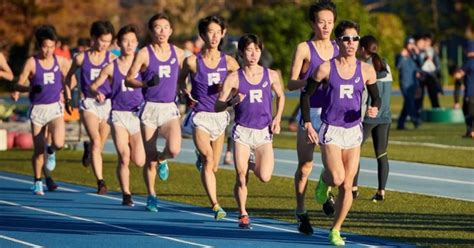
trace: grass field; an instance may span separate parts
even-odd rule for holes
[[[393,192],[388,192],[386,201],[379,203],[374,203],[369,200],[373,194],[373,189],[361,188],[361,197],[355,201],[346,223],[343,227],[343,231],[373,236],[425,246],[471,246],[474,242],[474,203],[412,194]],[[288,178],[275,177],[267,184],[259,183],[255,177],[251,176],[249,187],[248,209],[251,216],[257,216],[268,217],[295,223],[293,213],[295,204],[294,195],[293,180]],[[156,186],[159,198],[179,202],[200,206],[208,207],[209,203],[200,182],[198,173],[194,166],[176,163],[170,163],[170,176],[167,182],[158,182]],[[80,160],[81,156],[80,152],[72,151],[61,151],[57,157],[58,166],[54,172],[54,177],[58,180],[71,183],[96,187],[94,177],[90,169],[82,167]],[[6,152],[0,152],[0,170],[28,175],[32,174],[30,161],[31,151],[14,150]],[[229,212],[237,211],[235,202],[232,194],[235,175],[234,171],[220,170],[217,175],[221,205]],[[307,204],[314,226],[327,229],[331,224],[331,218],[324,216],[319,206],[315,204],[312,196],[315,183],[310,181],[308,189]],[[111,190],[120,191],[115,175],[116,158],[112,155],[104,155],[104,177]],[[133,194],[146,194],[141,171],[137,168],[133,167],[131,171],[131,182]]]

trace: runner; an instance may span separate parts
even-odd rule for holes
[[[103,170],[102,151],[110,131],[110,127],[107,122],[110,112],[111,106],[110,102],[111,90],[110,83],[104,83],[99,90],[107,99],[98,103],[90,91],[90,86],[97,77],[102,69],[116,57],[107,51],[114,37],[115,33],[113,25],[108,21],[96,21],[91,26],[90,33],[93,43],[92,48],[75,56],[71,67],[66,78],[66,85],[71,89],[75,88],[74,81],[71,80],[78,69],[81,69],[81,89],[84,98],[81,101],[81,117],[91,143],[90,152],[88,147],[84,146],[83,163],[85,167],[91,161],[94,174],[96,178],[98,187],[97,193],[102,195],[107,193],[107,187],[103,177]],[[66,101],[66,111],[69,111],[72,102],[69,97]]]
[[[376,82],[376,75],[373,66],[357,60],[356,55],[359,39],[359,25],[351,21],[341,21],[335,29],[335,33],[340,51],[339,55],[333,60],[321,64],[312,77],[307,78],[308,83],[301,95],[301,110],[308,142],[313,143],[320,143],[324,168],[321,173],[320,179],[316,188],[316,201],[322,205],[328,198],[329,186],[339,186],[339,195],[336,202],[335,218],[329,234],[329,241],[334,245],[344,245],[345,241],[340,235],[340,230],[353,202],[352,191],[352,186],[359,162],[360,156],[360,146],[362,141],[361,108],[362,93],[366,84],[372,102],[367,111],[367,115],[372,118],[376,116],[381,102]],[[310,108],[310,97],[322,83],[327,89],[321,117],[322,124],[318,136],[311,123]]]
[[[54,55],[55,46],[58,38],[54,27],[49,25],[42,25],[35,31],[36,44],[40,50],[38,54],[29,58],[26,63],[12,94],[15,101],[18,100],[19,92],[29,92],[30,108],[29,113],[29,117],[31,121],[31,130],[33,138],[34,149],[32,159],[34,178],[33,193],[37,195],[44,195],[42,177],[42,173],[46,151],[47,160],[56,151],[62,149],[64,144],[65,128],[63,113],[64,106],[61,100],[61,94],[64,88],[66,97],[70,96],[70,92],[64,86],[63,78],[69,69],[70,65],[66,59]],[[51,146],[46,147],[46,134],[49,130],[51,137]],[[54,190],[52,187],[48,190]]]
[[[0,51],[0,79],[4,79],[10,81],[12,81],[14,77],[13,73],[7,62],[7,61],[4,55]]]
[[[176,157],[180,153],[181,142],[180,115],[175,101],[177,90],[177,81],[179,72],[184,56],[184,51],[169,43],[169,38],[173,31],[169,17],[164,14],[160,13],[151,17],[148,23],[148,28],[152,35],[152,43],[139,51],[131,68],[127,73],[126,86],[136,88],[143,87],[143,92],[145,103],[141,115],[142,136],[145,148],[146,159],[144,171],[144,177],[148,195],[146,209],[152,212],[158,212],[157,199],[155,189],[155,181],[158,167],[159,178],[164,181],[169,177],[169,171],[167,159]],[[163,137],[166,141],[165,147],[162,151],[158,152],[156,146],[158,136]],[[135,78],[139,72],[142,76],[142,80]]]
[[[236,181],[234,189],[234,193],[239,209],[239,228],[250,229],[250,220],[246,208],[248,176],[249,170],[253,170],[255,175],[264,183],[269,182],[274,168],[274,159],[272,143],[272,135],[280,133],[280,125],[285,99],[278,72],[258,65],[264,44],[256,35],[246,34],[240,38],[238,45],[239,54],[244,58],[244,68],[229,74],[224,83],[223,88],[215,105],[215,110],[221,112],[232,104],[227,100],[232,92],[237,92],[240,102],[234,106],[235,112],[235,123],[232,136],[234,142],[234,157],[236,173]],[[274,118],[272,120],[272,90],[275,94],[277,110]],[[255,154],[255,165],[250,168],[249,161],[251,152]]]
[[[111,83],[112,92],[111,97],[112,110],[110,116],[109,121],[112,131],[112,135],[118,156],[118,162],[116,171],[122,192],[123,200],[121,205],[132,206],[134,205],[129,184],[130,173],[129,168],[130,159],[139,167],[143,167],[145,160],[145,153],[142,139],[140,131],[140,122],[138,115],[140,108],[143,103],[143,97],[141,89],[134,89],[125,86],[125,77],[132,64],[138,44],[138,29],[132,25],[128,25],[121,28],[117,35],[117,41],[121,51],[121,56],[105,67],[96,79],[91,86],[91,91],[99,103],[105,101],[105,95],[97,90],[107,81]],[[137,79],[141,79],[140,74],[137,74]]]
[[[294,55],[288,88],[291,90],[299,89],[305,86],[306,82],[298,80],[306,80],[318,67],[322,63],[330,60],[337,56],[339,52],[338,47],[335,41],[331,41],[330,38],[337,16],[336,7],[332,2],[320,2],[310,6],[308,14],[314,34],[313,39],[300,43],[297,48]],[[300,114],[297,117],[300,123],[297,134],[297,144],[298,166],[296,171],[294,180],[297,206],[296,207],[295,214],[298,221],[298,231],[307,235],[313,234],[313,229],[311,225],[309,216],[305,207],[305,196],[308,179],[311,173],[313,166],[313,155],[316,144],[306,142],[306,136]],[[321,123],[320,117],[322,104],[324,100],[321,96],[324,94],[323,89],[319,88],[311,98],[311,121],[315,130],[319,130]],[[331,194],[330,197],[323,207],[324,212],[328,215],[334,214],[334,200]]]
[[[222,18],[214,15],[201,19],[198,25],[199,33],[204,42],[204,46],[200,53],[196,55],[192,55],[186,59],[179,79],[180,89],[187,97],[190,103],[194,104],[193,112],[191,119],[193,127],[193,138],[197,151],[197,160],[196,164],[201,174],[202,183],[210,201],[212,209],[215,214],[215,219],[218,220],[225,217],[226,213],[218,203],[216,180],[215,173],[217,172],[224,141],[225,133],[225,129],[229,122],[229,113],[226,111],[218,113],[214,111],[214,106],[223,82],[229,72],[236,71],[239,67],[237,62],[231,57],[220,51],[219,46],[226,32],[226,24]],[[190,75],[192,88],[190,93],[186,88],[186,77]]]

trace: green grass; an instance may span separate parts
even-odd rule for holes
[[[361,188],[361,196],[355,202],[343,228],[344,231],[367,235],[426,246],[471,246],[474,242],[474,204],[469,202],[396,192],[387,192],[387,201],[380,203],[373,203],[369,200],[374,192],[373,189]],[[293,215],[295,204],[293,180],[288,178],[275,177],[267,184],[259,183],[255,177],[251,176],[249,187],[249,198],[247,204],[249,212],[252,216],[268,217],[295,223]],[[209,203],[200,181],[198,173],[194,166],[170,162],[170,176],[167,182],[157,182],[156,186],[158,194],[161,199],[201,206],[209,207]],[[97,187],[91,169],[82,167],[80,160],[82,153],[74,151],[60,151],[57,157],[58,166],[54,172],[54,177],[58,180],[66,182]],[[6,152],[0,152],[0,170],[28,175],[32,174],[30,161],[31,151],[14,150]],[[222,206],[228,211],[233,212],[237,211],[235,201],[232,195],[235,175],[232,170],[220,170],[217,174],[219,200]],[[315,227],[328,229],[332,219],[322,215],[321,207],[315,204],[312,196],[315,182],[310,182],[306,202]],[[111,190],[120,191],[115,175],[116,158],[112,155],[104,155],[104,177]],[[141,171],[133,166],[131,172],[131,182],[133,194],[145,194],[145,189]]]
[[[430,123],[425,122],[419,129],[411,129],[403,131],[396,130],[396,121],[391,126],[389,141],[407,142],[415,144],[390,144],[388,148],[388,153],[389,159],[413,162],[418,162],[470,168],[474,168],[472,161],[474,150],[464,150],[453,148],[437,148],[418,145],[420,143],[427,143],[453,146],[470,147],[474,147],[474,140],[470,139],[461,138],[461,135],[465,133],[465,124],[452,124]],[[292,149],[296,149],[296,139],[295,134],[290,134],[286,133],[274,136],[274,147]],[[391,103],[392,112],[395,116],[400,112],[403,100],[402,97],[394,96]],[[293,109],[299,101],[297,98],[287,98],[287,101],[284,112],[284,116],[290,116]],[[365,157],[374,157],[373,149],[370,138],[367,144],[362,147],[361,155]],[[453,106],[452,96],[442,96],[440,99],[442,106]],[[430,106],[428,99],[426,97],[425,102],[425,106]],[[286,124],[286,120],[282,125],[284,130],[287,131]],[[408,125],[409,129],[412,126]]]

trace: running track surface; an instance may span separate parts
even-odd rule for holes
[[[57,192],[45,192],[45,196],[34,196],[30,189],[32,183],[30,177],[0,172],[0,247],[147,247],[272,247],[311,247],[328,245],[327,238],[328,230],[316,229],[313,236],[306,236],[296,233],[296,225],[270,219],[252,218],[253,230],[242,230],[237,227],[236,216],[233,212],[226,218],[216,223],[208,209],[159,200],[159,213],[146,212],[144,206],[145,198],[134,196],[136,207],[121,206],[121,195],[114,193],[103,196],[94,193],[95,189],[71,184],[61,183]],[[391,246],[406,246],[408,245],[374,238],[344,233],[348,247]]]

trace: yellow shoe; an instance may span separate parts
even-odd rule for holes
[[[345,241],[344,240],[340,235],[340,234],[339,230],[332,229],[330,232],[328,237],[331,244],[337,246],[343,246],[345,245]]]

